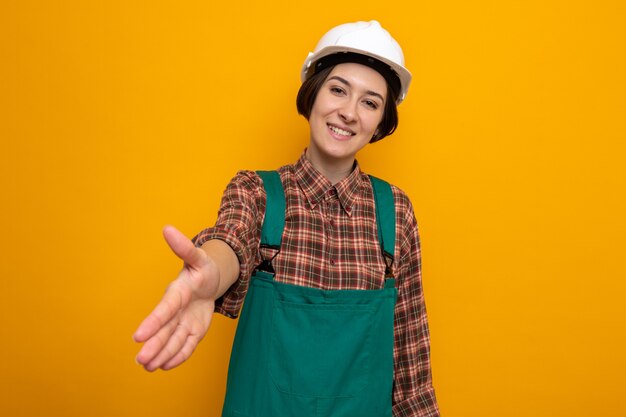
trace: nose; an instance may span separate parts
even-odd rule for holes
[[[357,104],[355,100],[346,100],[343,104],[339,109],[339,115],[342,120],[347,123],[354,121],[357,117]]]

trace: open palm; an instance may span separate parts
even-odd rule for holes
[[[164,237],[171,249],[185,264],[178,276],[168,287],[162,299],[152,312],[147,316],[138,328],[133,337],[136,342],[145,342],[135,360],[149,371],[153,371],[159,368],[166,370],[176,367],[185,361],[192,353],[209,328],[214,309],[219,282],[219,270],[216,265],[202,249],[196,248],[188,238],[172,226],[163,229]]]

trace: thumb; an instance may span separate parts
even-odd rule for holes
[[[167,243],[173,252],[182,260],[187,264],[191,266],[197,267],[204,261],[204,257],[202,256],[202,252],[195,247],[191,240],[173,226],[168,225],[163,228],[163,235]]]

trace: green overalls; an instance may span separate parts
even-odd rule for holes
[[[275,282],[270,260],[260,265],[252,275],[238,325],[231,355],[223,417],[391,417],[393,372],[394,310],[397,294],[394,278],[386,278],[384,288],[377,290],[323,290]],[[261,244],[279,250],[285,219],[285,200],[283,188],[277,172],[260,172],[267,195],[266,213],[262,231]],[[386,255],[392,259],[395,241],[395,211],[390,185],[371,176],[374,189],[379,240]]]

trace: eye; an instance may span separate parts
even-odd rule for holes
[[[373,109],[373,110],[378,109],[379,105],[375,101],[369,100],[365,99],[367,100],[364,100],[364,104],[369,107]]]
[[[345,94],[345,90],[343,88],[336,86],[332,86],[331,85],[330,90],[333,94],[339,95],[343,95]]]

